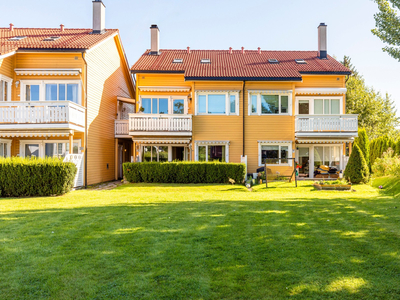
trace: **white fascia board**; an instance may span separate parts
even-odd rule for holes
[[[110,36],[94,46],[93,47],[86,50],[85,49],[85,53],[89,54],[91,52],[105,43],[109,41],[109,39],[113,38],[119,33],[117,32],[116,32]]]
[[[2,55],[0,55],[0,60],[6,58],[15,54],[17,52],[15,51]]]

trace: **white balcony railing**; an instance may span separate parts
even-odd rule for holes
[[[358,115],[297,115],[295,122],[295,131],[298,132],[357,132],[358,128]]]
[[[192,115],[184,115],[162,114],[129,114],[129,131],[132,132],[192,132]]]
[[[63,123],[70,123],[84,127],[85,125],[85,108],[77,104],[70,101],[7,101],[3,102],[0,102],[0,126],[3,124],[40,124]]]
[[[116,136],[129,135],[129,120],[115,120],[115,134]]]

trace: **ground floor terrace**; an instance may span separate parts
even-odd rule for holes
[[[293,172],[294,162],[298,165],[299,178],[319,178],[340,176],[337,172],[344,171],[351,151],[351,144],[354,139],[313,139],[288,141],[270,140],[259,140],[251,141],[246,149],[244,157],[238,153],[243,153],[243,144],[235,141],[225,140],[200,140],[189,137],[176,138],[170,137],[158,137],[138,138],[132,137],[134,154],[130,161],[142,162],[198,161],[209,162],[214,161],[238,163],[243,162],[247,164],[247,173],[254,175],[266,166],[273,174],[277,172],[283,175],[289,175]],[[325,166],[326,170],[321,170],[320,166]],[[330,175],[326,175],[330,169]],[[288,158],[295,158],[294,161]]]
[[[353,186],[354,192],[316,191],[309,182],[301,182],[296,189],[293,183],[272,183],[268,189],[263,185],[256,186],[251,193],[243,186],[221,185],[127,184],[110,191],[82,190],[73,192],[61,197],[19,199],[0,199],[0,294],[3,299],[286,299],[398,299],[400,292],[398,276],[400,272],[399,209],[400,197],[368,185]]]

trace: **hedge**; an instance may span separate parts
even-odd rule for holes
[[[154,183],[230,183],[229,179],[233,179],[237,183],[243,183],[246,169],[245,164],[212,162],[167,162],[163,163],[153,162],[142,162],[140,163],[124,163],[123,165],[124,175],[127,181],[135,183],[139,182]]]
[[[360,149],[363,153],[365,159],[369,169],[369,171],[371,171],[370,156],[370,145],[369,141],[365,128],[363,128],[358,130],[358,137],[355,138],[354,144],[357,144],[360,148]]]
[[[0,197],[42,196],[59,195],[67,193],[72,189],[77,169],[73,163],[64,163],[61,159],[55,158],[27,158],[13,157],[11,158],[0,158]]]

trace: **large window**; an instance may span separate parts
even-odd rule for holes
[[[239,92],[214,92],[216,93],[210,92],[211,93],[203,92],[197,92],[197,114],[220,115],[238,115],[239,107],[238,108],[239,102]]]
[[[64,158],[70,151],[70,145],[68,140],[33,140],[29,141],[25,140],[20,140],[20,150],[21,156],[30,157],[53,157]],[[72,154],[80,154],[81,152],[80,150],[81,140],[74,140],[73,145]]]
[[[291,94],[272,94],[260,92],[250,92],[249,97],[249,114],[258,115],[273,115],[286,114],[290,115],[291,99]]]
[[[196,148],[196,159],[197,161],[208,162],[217,161],[224,162],[228,162],[229,160],[229,144],[228,142],[216,143],[216,144],[212,142],[198,142]]]
[[[155,97],[149,96],[141,97],[140,104],[142,112],[148,114],[183,114],[187,113],[187,102],[186,97],[172,96]]]
[[[10,141],[6,140],[1,140],[0,138],[0,157],[9,157],[11,153],[10,154],[11,146],[11,139]]]
[[[330,98],[320,97],[297,97],[296,102],[296,113],[302,115],[314,114],[315,115],[339,115],[343,113],[342,105],[343,97],[334,97]]]
[[[265,164],[270,165],[287,165],[287,164],[291,165],[291,161],[287,158],[291,158],[291,153],[292,149],[290,143],[275,144],[273,143],[267,143],[259,143],[259,165],[261,166]]]
[[[338,99],[314,99],[314,114],[318,115],[327,114],[340,114],[340,100]]]
[[[79,99],[79,85],[77,84],[60,84],[52,83],[50,84],[45,84],[45,97],[47,101],[64,101],[66,100],[71,101],[75,103],[78,103]]]
[[[314,166],[316,170],[320,165],[324,165],[330,167],[335,167],[340,168],[340,164],[341,148],[340,146],[324,146],[320,145],[322,146],[315,146],[314,149]]]
[[[28,81],[21,81],[21,86],[23,93],[22,100],[29,101],[70,101],[75,103],[81,105],[81,90],[79,81],[74,80],[64,81],[53,81],[55,80],[47,81],[30,80]]]
[[[168,160],[168,146],[143,146],[142,157],[142,161],[145,162],[167,162]]]

